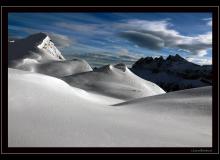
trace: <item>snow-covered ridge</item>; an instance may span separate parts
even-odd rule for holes
[[[91,72],[86,72],[77,74],[70,76],[62,77],[62,79],[71,85],[88,91],[95,92],[99,94],[103,94],[108,96],[126,100],[131,99],[148,96],[156,95],[165,93],[164,90],[155,84],[149,81],[147,81],[137,76],[128,69],[125,64],[117,64],[115,65],[107,65],[97,69]]]

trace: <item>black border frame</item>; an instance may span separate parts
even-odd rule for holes
[[[219,6],[59,6],[1,6],[1,39],[2,44],[1,53],[1,97],[1,138],[1,154],[12,154],[19,153],[34,154],[38,153],[45,154],[77,154],[82,153],[86,154],[99,153],[106,154],[104,153],[128,154],[159,153],[163,154],[172,153],[176,154],[180,153],[203,154],[208,154],[219,153],[219,107],[219,102],[219,58]],[[213,33],[212,31],[213,39],[212,51],[213,53],[213,94],[212,98],[213,102],[212,121],[212,131],[213,135],[212,139],[213,145],[212,147],[189,147],[185,148],[181,147],[156,147],[152,148],[148,147],[122,147],[74,147],[70,148],[64,147],[60,148],[56,147],[46,147],[42,148],[38,147],[8,147],[8,68],[8,59],[7,54],[8,46],[7,42],[8,40],[8,13],[12,12],[78,12],[211,12],[213,16]]]

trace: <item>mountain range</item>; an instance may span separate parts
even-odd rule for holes
[[[173,91],[185,89],[198,87],[212,85],[212,66],[210,65],[205,65],[201,66],[188,61],[179,55],[177,53],[175,56],[171,55],[169,55],[165,60],[162,56],[154,58],[151,57],[141,58],[133,64],[131,69],[135,74],[144,79],[151,81],[155,83],[168,92]]]
[[[85,74],[86,75],[100,74],[100,68],[111,68],[110,71],[114,68],[114,70],[118,70],[118,68],[111,67],[111,64],[97,68],[92,69],[88,62],[82,59],[75,58],[66,60],[59,50],[58,50],[50,37],[45,33],[37,33],[22,39],[9,39],[8,44],[8,57],[9,67],[23,70],[28,71],[42,73],[44,74],[61,78],[85,72],[90,72]],[[179,55],[177,54],[174,56],[170,54],[167,58],[163,58],[162,56],[154,58],[150,57],[141,58],[134,63],[130,69],[125,66],[127,69],[127,71],[133,71],[128,74],[135,74],[141,78],[154,83],[160,87],[167,92],[199,87],[212,85],[212,65],[207,65],[201,66],[188,61]],[[118,72],[123,75],[126,72]]]

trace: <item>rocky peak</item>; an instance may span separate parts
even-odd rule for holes
[[[176,54],[175,56],[169,55],[166,60],[169,61],[187,61],[185,59],[180,56],[181,55]]]

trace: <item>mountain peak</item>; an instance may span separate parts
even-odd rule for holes
[[[46,33],[41,32],[39,33],[33,34],[25,38],[16,40],[17,41],[11,41],[14,43],[8,43],[8,61],[21,59],[27,58],[34,59],[38,61],[57,60],[65,60],[60,51],[59,51]]]
[[[175,57],[182,57],[178,54],[176,54]]]
[[[174,55],[176,56],[170,55],[165,59],[168,61],[187,61],[185,59],[178,54]]]
[[[158,57],[156,57],[155,60],[158,61],[163,61],[164,60],[162,56]]]

